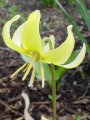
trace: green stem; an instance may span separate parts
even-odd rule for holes
[[[54,66],[55,65],[51,64],[51,68],[52,76],[52,98],[53,110],[53,120],[56,120],[56,87],[55,74]]]

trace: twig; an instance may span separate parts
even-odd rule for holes
[[[19,114],[17,115],[24,116],[20,113],[15,111],[15,109],[14,111],[12,107],[5,102],[3,102],[0,98],[0,102],[4,107],[9,108],[7,109],[15,114]]]
[[[25,120],[34,120],[30,115],[28,111],[30,103],[30,101],[27,93],[23,92],[21,95],[23,98],[25,102],[25,103],[24,116]]]

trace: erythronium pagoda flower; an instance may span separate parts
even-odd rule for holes
[[[66,63],[70,57],[72,53],[74,48],[75,42],[74,36],[72,30],[72,25],[69,25],[67,28],[68,34],[67,38],[59,47],[55,48],[54,47],[55,39],[53,35],[49,36],[51,37],[47,37],[43,39],[42,40],[39,31],[39,26],[41,15],[39,10],[35,10],[37,11],[32,12],[29,16],[27,20],[22,24],[19,27],[14,33],[12,39],[10,36],[10,28],[13,22],[18,20],[20,17],[21,16],[17,15],[7,22],[6,23],[3,28],[3,32],[2,33],[3,39],[7,46],[12,49],[29,57],[30,57],[30,62],[26,63],[19,68],[11,77],[13,77],[17,74],[22,70],[24,70],[25,73],[22,79],[23,80],[25,80],[31,70],[32,69],[33,69],[31,77],[29,84],[29,86],[31,86],[33,85],[36,72],[35,69],[35,64],[36,62],[40,62],[41,66],[40,70],[41,72],[42,83],[42,87],[44,87],[44,70],[42,62],[43,63],[49,64],[53,64],[55,65],[64,67],[69,69],[77,67],[83,60],[85,56],[86,51],[86,47],[84,43],[83,46],[80,52],[74,60],[70,63]],[[45,41],[49,41],[50,42],[45,42]]]

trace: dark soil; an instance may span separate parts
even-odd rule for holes
[[[21,81],[23,74],[23,73],[18,74],[15,78],[10,79],[10,75],[16,71],[24,62],[21,58],[20,55],[13,51],[7,48],[1,40],[0,43],[0,120],[23,120],[24,106],[25,108],[24,102],[21,96],[21,94],[24,90],[29,96],[31,102],[30,106],[29,111],[32,117],[36,120],[40,120],[42,114],[46,116],[49,120],[52,116],[52,106],[51,101],[48,96],[49,95],[51,94],[51,90],[49,88],[47,84],[46,85],[44,89],[41,88],[41,82],[37,80],[35,80],[35,84],[33,88],[30,88],[26,85],[28,85],[29,76],[26,81]],[[57,101],[57,119],[60,120],[76,120],[77,115],[81,115],[82,119],[83,120],[90,120],[90,56],[87,55],[87,56],[81,66],[75,69],[71,70],[62,78],[61,83],[61,91],[56,94],[60,97]],[[69,23],[63,15],[59,10],[51,7],[46,8],[40,1],[36,2],[36,0],[32,0],[33,2],[29,1],[27,2],[24,0],[16,0],[13,2],[8,2],[7,4],[0,13],[0,17],[3,19],[7,19],[9,18],[8,7],[14,4],[18,6],[19,4],[20,6],[20,12],[24,12],[22,13],[27,16],[30,12],[36,9],[40,9],[42,14],[42,26],[41,31],[42,36],[48,36],[52,34],[54,34],[57,40],[57,42],[56,46],[64,40],[66,36],[66,27]],[[76,8],[72,5],[69,5],[65,4],[64,6],[70,13],[77,22],[79,25],[82,31],[88,39],[89,40],[90,39],[90,35],[85,28],[85,26],[79,13],[79,12],[75,11]],[[80,43],[76,41],[76,48],[81,47],[78,45],[82,45]],[[3,24],[2,24],[0,28],[0,32],[1,31]]]

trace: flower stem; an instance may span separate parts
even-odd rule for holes
[[[55,75],[54,66],[55,65],[51,64],[51,68],[52,76],[52,98],[53,110],[53,120],[56,120],[56,86]]]

